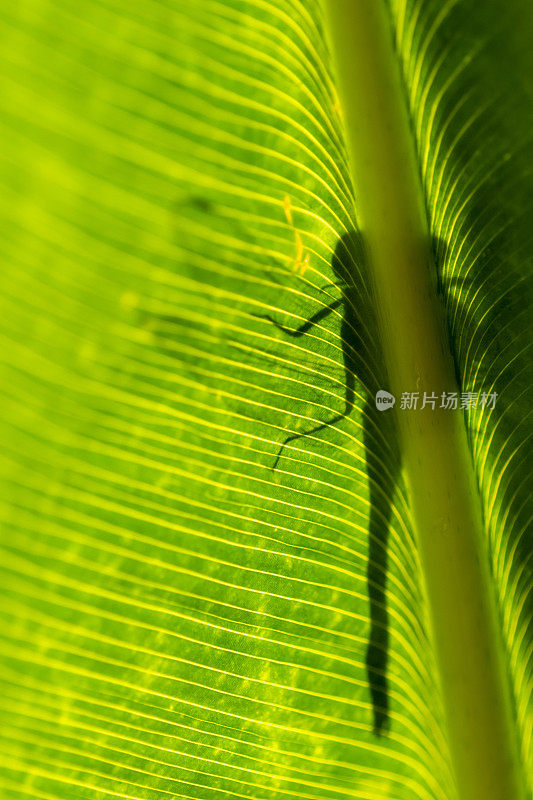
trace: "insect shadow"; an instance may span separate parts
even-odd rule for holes
[[[318,434],[336,425],[349,416],[354,408],[357,384],[363,389],[365,398],[362,414],[363,438],[369,484],[369,536],[366,580],[369,599],[370,630],[366,654],[366,669],[373,712],[373,731],[379,736],[385,733],[389,726],[389,691],[387,673],[389,646],[389,624],[386,594],[388,539],[394,493],[400,469],[400,455],[392,413],[377,410],[375,402],[376,391],[387,387],[380,350],[373,305],[364,278],[364,251],[361,236],[354,231],[344,234],[336,246],[331,263],[335,279],[334,284],[341,292],[341,296],[322,308],[296,329],[288,328],[270,315],[257,315],[269,321],[284,335],[294,338],[301,338],[336,312],[340,318],[339,340],[341,347],[344,372],[344,409],[320,424],[305,431],[291,434],[285,438],[279,449],[272,467],[276,470],[288,444],[308,436]],[[361,286],[356,285],[356,269],[361,276]]]
[[[327,431],[349,417],[355,406],[356,388],[364,394],[361,422],[369,489],[368,550],[366,577],[370,625],[365,658],[365,665],[372,707],[374,735],[383,736],[390,726],[390,707],[388,673],[389,649],[389,617],[386,592],[389,532],[393,508],[393,500],[400,473],[401,460],[394,415],[389,411],[378,411],[375,402],[376,392],[388,386],[379,339],[362,238],[357,232],[351,231],[342,236],[336,245],[331,264],[335,280],[331,285],[340,290],[340,296],[318,311],[299,327],[292,329],[270,315],[257,315],[276,328],[281,335],[296,339],[304,336],[335,313],[339,319],[339,338],[344,374],[344,408],[321,423],[305,431],[289,434],[281,444],[272,465],[276,469],[291,442]],[[179,320],[174,316],[159,315],[158,320],[175,323]],[[433,248],[443,253],[444,245],[436,240]]]

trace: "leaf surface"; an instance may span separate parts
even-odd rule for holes
[[[422,578],[394,431],[386,413],[376,412],[372,397],[385,380],[375,332],[375,315],[347,161],[339,103],[332,76],[321,2],[222,2],[5,0],[0,15],[2,50],[2,258],[6,265],[0,313],[3,399],[2,496],[2,798],[261,798],[453,800],[454,792]],[[472,2],[393,1],[389,9],[406,87],[454,356],[462,390],[499,392],[493,414],[473,410],[465,416],[482,497],[490,555],[506,644],[524,760],[530,750],[529,519],[531,336],[530,127],[522,110],[532,100],[525,2],[492,2],[482,11]],[[301,337],[290,336],[270,321],[294,330],[343,297],[344,302]],[[280,447],[289,434],[305,433],[346,412],[338,422]]]

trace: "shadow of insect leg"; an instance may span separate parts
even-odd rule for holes
[[[301,433],[293,434],[286,438],[279,450],[272,468],[275,470],[285,447],[289,443],[298,439],[312,435],[335,425],[348,416],[353,411],[355,395],[355,376],[352,370],[346,370],[345,383],[345,408],[343,412],[338,414],[321,424],[307,431]]]
[[[338,299],[320,310],[307,321],[297,329],[292,329],[282,325],[268,314],[254,314],[254,316],[270,321],[277,329],[290,336],[297,338],[307,333],[315,325],[319,323],[326,318],[336,309],[343,304],[344,299]]]

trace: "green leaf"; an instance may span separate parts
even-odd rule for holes
[[[358,202],[354,196],[323,5],[317,0],[197,0],[181,4],[163,0],[4,0],[0,14],[2,259],[5,264],[0,312],[2,373],[1,746],[1,800],[97,800],[104,797],[283,800],[456,800],[456,791],[422,569],[392,415],[375,410],[374,393],[387,385]],[[531,242],[532,86],[532,10],[526,1],[392,0],[387,7],[405,88],[459,390],[498,393],[495,410],[469,409],[464,417],[479,488],[493,592],[497,599],[524,777],[531,774],[531,495]],[[298,338],[279,328],[296,329],[343,297],[345,301]]]

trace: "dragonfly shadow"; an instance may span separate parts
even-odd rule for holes
[[[386,732],[390,723],[390,711],[388,667],[390,645],[389,638],[389,616],[386,591],[388,568],[389,532],[393,508],[393,501],[400,470],[400,455],[395,426],[393,412],[377,410],[375,401],[376,391],[388,388],[375,315],[375,305],[366,272],[363,239],[355,232],[350,232],[339,240],[332,261],[332,268],[337,279],[346,282],[343,294],[343,314],[340,331],[346,380],[345,415],[353,408],[353,383],[356,378],[363,389],[365,398],[362,414],[362,431],[368,481],[368,549],[366,573],[370,623],[365,661],[368,684],[372,704],[374,733],[380,737]],[[360,267],[365,287],[362,292],[355,282],[355,264]]]
[[[362,389],[365,397],[362,413],[362,433],[365,450],[368,481],[368,553],[366,577],[369,602],[370,625],[365,662],[373,713],[373,730],[376,735],[382,735],[389,726],[389,691],[387,673],[389,653],[389,618],[386,593],[389,530],[393,507],[393,500],[400,469],[400,458],[393,413],[377,410],[375,402],[376,391],[388,387],[381,354],[370,281],[366,275],[363,240],[357,232],[351,230],[338,241],[331,262],[335,285],[341,292],[341,297],[324,306],[297,329],[290,329],[269,315],[262,315],[285,335],[296,338],[306,335],[315,325],[319,325],[334,311],[340,316],[339,338],[344,370],[344,409],[322,423],[306,431],[292,434],[285,438],[272,465],[275,470],[284,455],[288,444],[304,437],[317,434],[338,424],[353,412],[356,396],[356,385]]]
[[[319,310],[296,329],[287,327],[272,315],[260,315],[266,323],[277,328],[281,337],[302,338],[316,326],[320,326],[330,315],[336,315],[344,391],[343,400],[344,408],[310,429],[288,435],[281,443],[271,469],[277,469],[282,459],[290,455],[290,443],[321,432],[327,438],[328,429],[334,428],[351,414],[357,402],[362,428],[362,440],[365,451],[368,493],[368,543],[366,573],[369,625],[365,659],[365,665],[372,710],[372,724],[375,735],[384,736],[390,725],[390,695],[388,673],[390,645],[390,627],[387,593],[389,534],[394,508],[394,499],[400,475],[401,459],[395,421],[395,412],[377,410],[375,400],[377,390],[389,388],[378,332],[375,303],[361,235],[351,230],[338,240],[331,260],[332,286],[339,290],[335,298],[316,287],[322,302]],[[175,314],[158,316],[158,323],[177,328],[180,320]],[[187,330],[190,325],[185,318],[181,328]],[[365,398],[361,407],[360,396]]]
[[[395,493],[400,474],[401,458],[394,413],[376,410],[375,392],[388,386],[376,323],[376,307],[372,294],[361,235],[353,231],[344,235],[337,243],[331,263],[336,285],[342,296],[322,308],[297,329],[289,329],[270,316],[269,321],[283,334],[293,337],[303,336],[335,311],[340,318],[339,338],[344,374],[344,409],[315,427],[288,436],[280,446],[273,467],[277,468],[288,444],[304,437],[326,431],[343,421],[355,409],[356,385],[362,388],[365,398],[362,410],[362,435],[365,451],[368,482],[368,555],[366,575],[370,623],[365,662],[373,713],[373,731],[378,736],[384,735],[390,724],[390,705],[388,671],[390,640],[386,587],[388,568],[389,534]],[[510,385],[517,385],[514,404],[499,407],[490,421],[490,428],[497,430],[502,440],[516,442],[516,449],[520,448],[526,461],[531,458],[531,445],[518,440],[522,420],[528,415],[527,397],[522,388],[531,385],[531,367],[520,352],[509,366],[501,361],[510,340],[523,338],[524,305],[518,292],[494,291],[494,276],[497,254],[489,251],[467,275],[450,277],[442,274],[442,266],[450,258],[450,249],[442,239],[433,238],[434,286],[441,299],[458,390],[472,389],[481,392],[488,387],[500,394]],[[519,506],[517,513],[522,519],[532,504],[511,483],[509,489],[514,495],[505,499],[510,507]],[[477,365],[481,364],[486,386],[465,386],[464,365],[468,357],[477,369],[470,368],[470,373],[478,374]],[[517,563],[527,564],[527,536],[516,541]],[[461,353],[459,345],[466,342],[467,354]],[[477,343],[472,351],[469,343]]]

